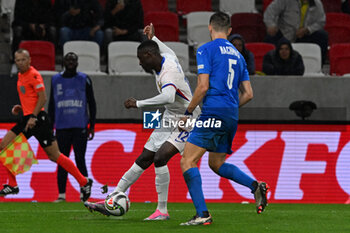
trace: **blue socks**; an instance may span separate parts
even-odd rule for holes
[[[184,171],[183,175],[186,183],[191,196],[193,202],[197,212],[197,215],[201,217],[205,217],[204,216],[203,212],[207,213],[207,209],[206,205],[202,188],[202,184],[201,177],[199,171],[197,167],[196,167],[188,169],[185,173]]]
[[[253,179],[243,172],[236,166],[232,164],[226,163],[224,163],[219,169],[218,174],[223,177],[234,181],[249,188],[253,191],[256,189],[252,185],[255,180]]]
[[[202,188],[202,183],[200,174],[198,168],[194,167],[189,169],[185,172],[183,174],[186,183],[191,196],[193,202],[197,212],[197,215],[201,217],[206,217],[204,216],[208,211],[206,205]],[[223,177],[234,181],[249,188],[253,191],[257,188],[252,185],[256,181],[243,172],[236,166],[228,163],[224,163],[219,169],[218,174]]]

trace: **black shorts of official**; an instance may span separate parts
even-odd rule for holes
[[[50,120],[47,113],[43,111],[40,111],[37,117],[36,125],[31,129],[26,130],[28,131],[24,131],[28,120],[29,120],[30,116],[28,115],[24,116],[19,123],[18,123],[10,130],[12,131],[17,135],[23,132],[23,133],[28,140],[31,136],[35,136],[35,138],[39,141],[40,145],[44,148],[49,146],[53,144],[51,143],[56,140],[55,136],[54,136],[50,121]]]

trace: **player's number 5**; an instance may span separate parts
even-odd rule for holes
[[[237,64],[237,60],[232,59],[228,59],[229,61],[229,72],[228,76],[227,83],[229,89],[232,89],[233,82],[234,78],[234,72],[233,65],[236,65]]]

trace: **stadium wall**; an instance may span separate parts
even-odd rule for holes
[[[314,102],[318,108],[311,116],[308,120],[335,121],[350,121],[350,92],[347,90],[350,85],[350,77],[338,77],[330,76],[320,77],[258,76],[252,76],[251,80],[254,92],[254,99],[240,110],[240,119],[245,120],[295,120],[300,119],[293,112],[288,109],[290,104],[294,101],[299,100],[309,100]],[[142,120],[142,111],[133,109],[126,110],[123,106],[123,101],[129,97],[134,97],[137,99],[142,99],[154,96],[157,92],[154,78],[148,75],[142,76],[125,76],[91,76],[97,103],[97,118],[101,120],[135,119]],[[3,90],[0,94],[1,101],[0,116],[1,121],[10,121],[14,120],[10,113],[11,107],[19,102],[16,90],[16,77],[1,76]],[[193,91],[196,86],[196,75],[187,75]],[[51,76],[44,76],[44,79],[48,97],[50,90],[50,82]]]

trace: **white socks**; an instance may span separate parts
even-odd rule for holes
[[[160,167],[155,167],[156,178],[155,180],[156,188],[158,195],[158,205],[157,209],[161,212],[163,213],[167,213],[167,208],[168,192],[170,180],[170,176],[169,171],[167,165]]]
[[[168,192],[170,180],[170,176],[168,168],[166,164],[165,166],[159,167],[155,167],[156,178],[155,179],[156,188],[158,195],[158,204],[157,208],[160,212],[165,213],[167,213],[167,208]],[[126,192],[127,189],[134,183],[135,183],[145,170],[140,167],[135,162],[130,169],[126,172],[120,180],[117,186],[114,190],[114,192]]]
[[[126,191],[132,184],[136,182],[137,179],[141,176],[144,171],[144,169],[143,169],[135,163],[131,166],[131,167],[123,176],[120,180],[117,186],[114,190],[114,192],[126,192]]]

